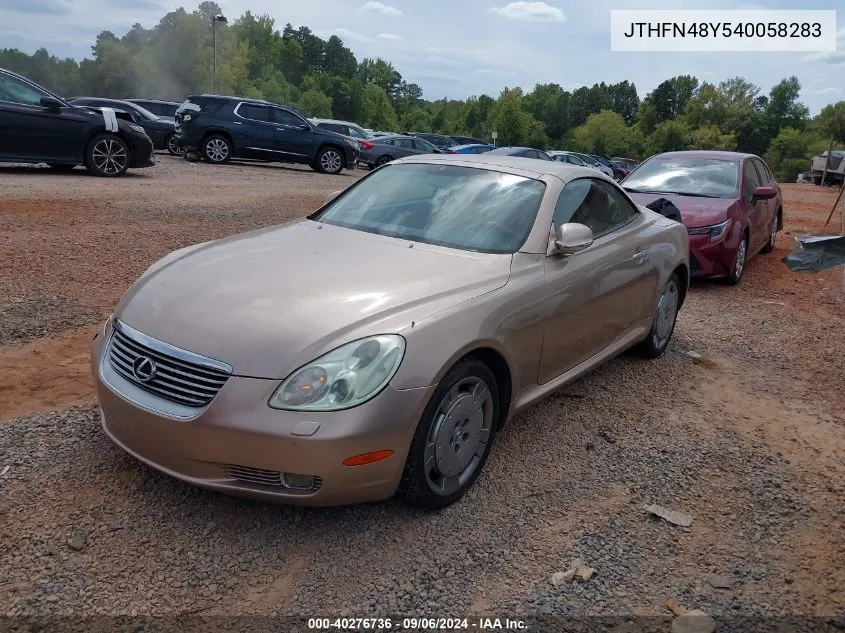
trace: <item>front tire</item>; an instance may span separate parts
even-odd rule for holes
[[[214,164],[223,164],[229,161],[232,155],[232,143],[224,136],[215,134],[207,137],[203,140],[202,149],[201,151],[204,159],[208,162]]]
[[[652,327],[647,338],[635,348],[638,354],[646,358],[656,358],[662,355],[668,346],[674,331],[681,299],[681,290],[679,278],[674,272],[668,280],[658,300]]]
[[[333,175],[339,174],[342,170],[344,165],[344,159],[339,149],[332,147],[328,147],[320,151],[317,156],[315,162],[316,170],[321,173]]]
[[[123,175],[127,170],[130,163],[130,151],[127,143],[117,135],[109,133],[102,133],[95,136],[88,145],[86,152],[85,165],[89,172],[100,177],[117,177]]]
[[[725,282],[729,285],[736,285],[740,283],[747,264],[748,252],[748,235],[744,234],[736,252],[731,273],[725,278]]]
[[[770,232],[769,238],[766,244],[760,251],[765,254],[771,253],[775,249],[778,229],[781,212],[781,210],[778,210],[774,217]]]
[[[455,365],[440,382],[425,410],[415,433],[407,458],[399,492],[406,502],[415,507],[430,510],[445,508],[463,497],[479,476],[490,452],[501,415],[501,407],[496,380],[489,368],[479,360],[469,358]]]

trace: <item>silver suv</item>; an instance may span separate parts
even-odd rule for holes
[[[345,121],[328,119],[314,118],[308,119],[317,127],[341,134],[348,137],[358,140],[365,140],[371,138],[369,134],[360,126],[354,123]]]

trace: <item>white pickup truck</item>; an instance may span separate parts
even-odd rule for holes
[[[827,173],[825,179],[825,184],[831,184],[841,186],[845,178],[845,151],[839,150],[832,150],[827,169]],[[813,157],[811,165],[811,169],[814,185],[821,185],[828,153],[827,151]]]

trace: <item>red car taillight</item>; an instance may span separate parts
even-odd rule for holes
[[[373,143],[366,141],[362,141],[361,140],[360,145],[363,150],[369,150],[373,148]]]

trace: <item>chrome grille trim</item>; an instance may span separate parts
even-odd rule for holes
[[[269,486],[283,489],[289,492],[296,493],[311,493],[320,489],[322,485],[322,479],[318,476],[314,476],[314,485],[311,489],[291,488],[285,485],[283,481],[283,475],[280,471],[276,471],[231,464],[223,464],[222,468],[226,477],[246,483],[262,486]]]
[[[232,368],[227,364],[175,347],[146,335],[116,320],[108,348],[109,363],[117,374],[137,387],[165,399],[193,408],[202,408],[212,401],[232,373]],[[137,378],[132,365],[140,357],[146,357],[155,361],[156,375],[145,383]]]

